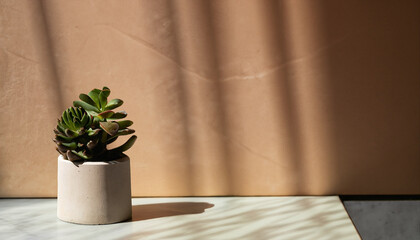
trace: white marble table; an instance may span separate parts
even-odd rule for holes
[[[133,220],[109,225],[80,225],[63,222],[56,218],[56,199],[0,199],[0,239],[97,239],[213,239],[217,240],[230,239],[291,239],[295,240],[302,239],[320,240],[325,239],[343,240],[348,239],[360,239],[358,234],[338,197],[205,197],[183,198],[133,198]]]

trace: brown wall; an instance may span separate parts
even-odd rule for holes
[[[134,122],[139,140],[131,150],[133,194],[139,196],[217,195],[376,194],[420,194],[420,1],[306,1],[300,0],[278,1],[163,1],[70,1],[0,0],[0,196],[56,196],[56,154],[52,140],[56,119],[80,93],[105,86],[112,88],[111,96],[125,99],[123,108]]]

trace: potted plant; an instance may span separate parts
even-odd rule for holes
[[[64,221],[82,224],[105,224],[123,221],[131,218],[131,201],[130,158],[122,153],[129,149],[134,143],[137,137],[133,135],[121,146],[109,150],[107,146],[120,136],[133,134],[135,130],[127,128],[134,123],[129,120],[121,120],[128,115],[123,111],[116,112],[112,111],[124,103],[119,99],[106,100],[110,94],[110,88],[104,86],[102,90],[94,89],[87,94],[79,94],[80,101],[74,101],[73,106],[65,110],[58,122],[56,129],[54,128],[56,148],[60,154],[58,158],[58,189],[57,212],[58,218]]]

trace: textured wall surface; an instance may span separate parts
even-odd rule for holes
[[[111,88],[111,98],[122,98],[125,102],[121,109],[127,111],[140,139],[128,153],[132,160],[132,190],[134,196],[229,195],[366,194],[420,194],[420,22],[419,1],[305,1],[301,0],[267,1],[163,1],[60,1],[0,0],[0,196],[56,196],[57,157],[52,140],[56,119],[80,93],[104,86]]]

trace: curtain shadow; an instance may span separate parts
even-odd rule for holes
[[[224,186],[218,186],[216,195],[224,195],[232,193],[232,176],[231,167],[229,163],[229,152],[225,142],[228,137],[228,130],[226,126],[225,113],[223,97],[223,90],[219,80],[219,63],[217,57],[217,46],[209,1],[192,1],[187,4],[181,4],[174,1],[169,1],[168,4],[174,20],[177,23],[174,32],[178,56],[176,60],[179,65],[180,75],[181,79],[179,84],[182,94],[181,98],[184,105],[184,119],[186,128],[187,142],[187,150],[189,157],[190,181],[196,183],[191,186],[193,195],[202,195],[202,186],[199,184],[202,177],[199,172],[204,170],[199,168],[200,164],[195,164],[202,160],[197,153],[204,150],[206,146],[212,146],[216,151],[211,155],[215,157],[208,160],[223,164],[223,171],[212,175],[222,177]],[[197,56],[187,51],[183,45],[179,43],[185,26],[181,26],[179,17],[186,11],[190,11],[198,14],[199,18],[194,19],[196,25],[198,25],[202,28],[196,30],[197,37],[199,42],[200,37],[205,37],[200,44],[187,47],[202,56],[205,56],[203,64],[202,69],[194,69],[195,64],[191,64],[191,59]],[[206,135],[210,132],[218,132],[220,143],[208,136],[206,144],[196,132],[192,128],[199,120],[202,125],[206,126]],[[199,116],[202,109],[206,109],[207,113],[205,117]],[[202,92],[206,94],[197,97],[195,92]],[[189,81],[197,81],[201,84],[193,84]]]
[[[202,16],[204,17],[207,24],[209,42],[211,43],[208,50],[212,54],[211,60],[215,75],[214,74],[213,86],[215,93],[215,97],[216,101],[215,106],[218,110],[218,116],[219,128],[218,130],[222,137],[222,142],[221,140],[222,148],[222,162],[224,167],[225,173],[225,178],[226,190],[228,194],[235,194],[235,186],[236,186],[232,163],[232,155],[228,140],[230,139],[229,129],[227,125],[227,118],[226,99],[225,101],[226,94],[223,87],[219,70],[221,69],[221,64],[219,60],[219,54],[220,48],[218,44],[216,27],[214,21],[214,13],[210,1],[202,1],[199,5],[201,9]]]
[[[293,176],[293,186],[289,186],[294,190],[290,193],[294,195],[300,195],[305,193],[305,176],[303,169],[302,138],[302,130],[300,126],[301,121],[296,100],[296,89],[292,76],[290,63],[292,59],[290,41],[290,26],[288,26],[287,11],[283,1],[275,0],[266,2],[268,4],[262,4],[263,8],[261,10],[265,12],[266,21],[272,31],[266,31],[268,44],[271,46],[271,62],[277,64],[277,69],[274,74],[276,81],[273,85],[272,92],[273,96],[277,96],[276,109],[272,109],[277,113],[277,118],[282,120],[284,124],[282,131],[286,132],[286,136],[280,137],[288,137],[289,159],[281,159],[288,162],[292,166]]]
[[[160,203],[154,204],[136,205],[132,207],[132,217],[131,221],[140,221],[159,218],[173,216],[195,214],[199,214],[204,213],[206,209],[211,208],[215,205],[207,202],[172,202],[170,203]]]
[[[52,91],[55,95],[54,97],[57,108],[60,113],[65,108],[64,104],[63,95],[60,78],[58,73],[57,64],[57,60],[54,54],[54,47],[53,42],[51,36],[50,23],[47,16],[47,7],[45,2],[41,0],[37,0],[32,3],[34,5],[35,13],[40,17],[42,24],[41,26],[38,26],[38,31],[40,35],[44,37],[45,51],[46,49],[45,55],[46,59],[47,67],[51,76],[49,78],[49,86]]]
[[[180,139],[173,139],[174,142],[177,141],[182,144],[181,146],[182,152],[181,156],[182,164],[186,168],[185,175],[187,175],[182,177],[183,190],[176,195],[192,195],[193,191],[193,182],[191,166],[190,165],[192,158],[190,147],[192,141],[189,129],[190,123],[188,113],[190,102],[187,92],[187,88],[180,64],[181,64],[181,56],[182,50],[178,41],[178,31],[173,23],[175,13],[172,7],[172,3],[168,0],[164,0],[161,5],[166,7],[162,10],[172,22],[169,26],[169,33],[168,37],[170,41],[173,52],[173,56],[166,56],[174,63],[174,75],[171,83],[174,87],[169,90],[173,91],[174,99],[170,98],[172,95],[168,93],[168,99],[174,106],[178,110],[180,125],[179,135]],[[173,169],[169,167],[168,171],[173,171]]]

